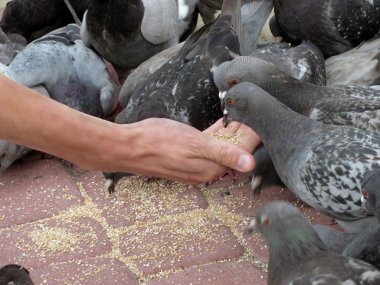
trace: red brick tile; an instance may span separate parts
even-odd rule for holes
[[[241,183],[248,183],[250,180],[251,173],[243,173],[235,171],[233,171],[233,172],[222,177],[211,183],[207,188],[212,189],[217,188],[228,187],[232,187]]]
[[[111,245],[109,240],[101,226],[93,219],[81,217],[75,218],[63,218],[47,220],[42,222],[22,225],[17,227],[0,231],[0,264],[15,263],[21,264],[28,268],[37,268],[51,263],[80,258],[84,256],[91,257],[111,251]]]
[[[168,222],[155,224],[144,227],[129,228],[121,237],[120,247],[122,255],[134,261],[138,269],[145,274],[151,274],[172,269],[178,269],[207,263],[219,260],[235,258],[241,256],[244,251],[243,247],[239,244],[236,238],[229,229],[204,211],[200,210],[174,218],[173,216]]]
[[[184,271],[172,274],[164,278],[158,279],[154,279],[148,282],[147,285],[186,285],[190,284],[195,285],[252,285],[252,284],[259,285],[266,285],[266,274],[261,271],[249,262],[238,262],[235,261],[231,262],[226,262],[218,263],[186,269]]]
[[[42,160],[30,162],[14,164],[0,176],[0,228],[34,221],[52,216],[72,206],[82,204],[83,200],[74,180],[61,163],[57,159],[51,160]]]
[[[145,178],[135,176],[128,178],[123,178],[118,184],[116,188],[116,192],[110,196],[105,188],[105,180],[103,176],[100,172],[87,172],[81,176],[80,180],[85,190],[91,198],[101,209],[108,223],[115,227],[126,227],[136,223],[151,220],[156,220],[171,215],[176,215],[183,212],[195,209],[205,209],[208,205],[206,200],[201,191],[197,188],[191,187],[165,180],[156,180],[148,182],[144,181]]]
[[[48,285],[64,284],[73,285],[79,284],[84,285],[109,284],[118,285],[131,285],[138,284],[136,277],[133,274],[125,265],[125,264],[115,259],[105,258],[94,258],[96,259],[82,260],[75,260],[68,262],[60,263],[37,269],[30,272],[33,280],[35,284]]]
[[[249,185],[246,184],[245,186],[239,186],[229,189],[225,187],[217,189],[214,189],[214,193],[211,195],[209,195],[211,200],[210,203],[212,203],[227,209],[230,213],[241,214],[245,216],[253,216],[254,212],[254,199],[252,191]],[[205,192],[209,191],[206,188]]]

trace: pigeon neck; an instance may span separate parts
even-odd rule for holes
[[[264,89],[273,96],[289,107],[293,110],[306,116],[309,116],[312,110],[315,105],[323,96],[323,92],[320,91],[321,86],[301,81],[286,75],[277,80],[275,79],[268,83]]]
[[[264,143],[268,146],[269,150],[280,149],[284,150],[287,146],[285,142],[289,142],[289,147],[296,145],[298,140],[303,140],[306,134],[311,132],[316,122],[304,116],[293,111],[273,97],[268,95],[268,94],[253,104],[253,109],[249,111],[249,118],[245,123],[250,125],[258,133]],[[285,150],[280,152],[286,154]]]

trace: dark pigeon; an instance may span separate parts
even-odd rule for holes
[[[213,82],[211,69],[217,66],[224,61],[231,59],[231,53],[239,53],[240,10],[241,6],[240,0],[225,0],[220,17],[212,23],[204,26],[188,38],[177,54],[139,85],[136,88],[128,101],[127,107],[116,117],[115,122],[121,124],[134,123],[151,117],[166,118],[182,122],[203,130],[207,128],[223,116],[217,89]],[[106,174],[107,180],[106,184],[111,194],[114,188],[113,178],[114,174]]]
[[[75,22],[73,16],[63,0],[12,0],[7,3],[0,22],[0,25],[6,33],[16,33],[20,34],[28,39],[28,41],[32,41],[58,28],[66,26],[67,24]],[[89,0],[70,0],[70,3],[78,16],[81,19],[88,6]]]
[[[32,280],[29,275],[29,271],[25,268],[22,266],[15,264],[8,264],[0,269],[0,285],[32,285],[34,284]]]
[[[323,54],[327,57],[345,52],[360,44],[360,43],[373,37],[379,32],[380,26],[380,5],[377,0],[372,1],[362,0],[321,1],[319,0],[274,0],[274,11],[278,25],[286,36],[293,44],[297,44],[304,40],[309,40],[313,42],[322,50]]]
[[[178,15],[178,8],[176,0],[163,0],[159,1],[151,0],[90,0],[88,9],[84,15],[83,24],[81,28],[81,38],[88,47],[93,47],[99,54],[110,62],[121,72],[135,68],[142,62],[161,51],[177,44],[181,35],[186,28],[183,24]]]
[[[295,112],[257,86],[251,83],[243,82],[228,91],[225,98],[225,122],[232,120],[241,122],[249,126],[256,131],[267,148],[277,171],[284,184],[304,202],[338,220],[345,221],[352,221],[366,217],[367,213],[361,208],[361,184],[367,172],[375,169],[380,168],[380,135],[346,126],[339,126],[321,123]]]
[[[289,285],[294,284],[311,285],[315,284],[322,285],[339,285],[343,284],[358,285],[374,285],[380,283],[380,271],[371,265],[355,258],[341,256],[329,251],[313,228],[299,210],[289,203],[282,201],[275,201],[269,203],[261,208],[256,215],[256,217],[251,223],[249,227],[249,232],[258,231],[265,239],[269,247],[268,281],[268,285]]]

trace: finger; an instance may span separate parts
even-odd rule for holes
[[[226,167],[234,169],[241,172],[247,172],[252,171],[255,165],[255,161],[253,156],[248,152],[242,148],[232,144],[213,138],[208,138],[204,143],[204,149],[199,149],[204,157],[212,160]]]

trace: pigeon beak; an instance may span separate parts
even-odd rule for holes
[[[230,120],[228,116],[228,110],[226,109],[224,109],[223,114],[223,124],[225,129],[229,124],[230,122]]]
[[[221,109],[223,110],[225,106],[224,100],[226,93],[226,91],[221,92],[220,90],[219,94],[219,98],[221,103]]]
[[[252,220],[248,226],[247,231],[248,234],[252,234],[257,231],[257,221],[255,217],[253,220],[252,218]]]
[[[367,202],[367,199],[363,196],[365,195],[361,195],[360,201],[362,202],[360,203],[364,203],[363,204]]]

